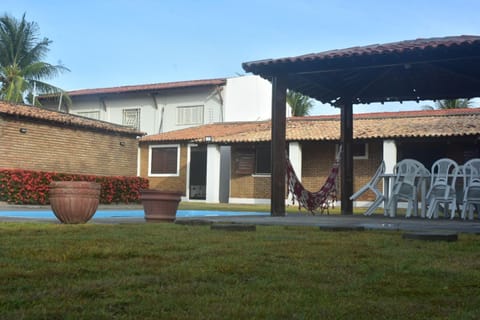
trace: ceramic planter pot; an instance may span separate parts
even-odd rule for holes
[[[94,182],[78,181],[57,181],[50,184],[49,197],[52,210],[57,218],[63,223],[68,224],[76,224],[85,223],[91,219],[95,213],[99,205],[100,189],[100,184]]]
[[[154,189],[146,189],[140,191],[140,199],[142,204],[144,208],[145,216],[145,220],[148,222],[172,222],[175,220],[178,207],[181,200],[182,193],[179,192],[165,191]]]

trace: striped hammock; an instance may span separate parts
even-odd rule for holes
[[[298,178],[289,159],[287,158],[287,164],[286,173],[288,193],[292,195],[292,204],[295,204],[295,199],[298,203],[299,209],[304,208],[308,210],[314,215],[316,210],[320,207],[322,214],[325,208],[328,208],[327,200],[332,200],[336,201],[336,179],[339,173],[340,159],[339,161],[340,152],[339,152],[328,176],[323,186],[317,192],[310,192],[304,187]]]

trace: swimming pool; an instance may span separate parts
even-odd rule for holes
[[[177,210],[177,217],[181,218],[194,217],[219,216],[266,216],[270,214],[264,212],[229,211],[218,211],[196,210]],[[56,218],[52,210],[0,210],[0,217],[18,218],[41,219],[56,219]],[[144,210],[97,210],[92,219],[111,218],[144,218]]]

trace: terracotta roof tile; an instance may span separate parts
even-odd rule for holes
[[[96,94],[115,94],[129,92],[147,91],[151,91],[182,88],[204,86],[208,86],[223,85],[227,82],[225,78],[220,78],[218,79],[196,80],[188,81],[172,82],[151,84],[139,85],[135,85],[114,87],[104,88],[86,89],[70,91],[68,92],[69,96],[93,95]]]
[[[115,124],[98,120],[90,119],[85,117],[49,110],[41,108],[24,105],[12,104],[0,101],[0,116],[4,115],[47,121],[58,124],[65,125],[88,128],[105,131],[122,133],[126,134],[140,136],[145,134],[129,127]]]
[[[252,71],[252,68],[256,66],[287,63],[343,58],[347,58],[355,56],[380,55],[388,53],[404,53],[410,51],[423,50],[431,48],[434,49],[442,46],[447,47],[466,45],[474,43],[480,43],[480,37],[472,35],[463,35],[461,36],[456,36],[409,40],[391,43],[352,47],[351,48],[331,50],[318,53],[312,53],[298,56],[273,59],[269,59],[247,62],[243,63],[243,66],[246,71]]]
[[[234,137],[245,134],[247,132],[251,133],[255,130],[259,131],[259,128],[267,126],[270,127],[269,123],[264,121],[260,122],[230,122],[210,124],[173,131],[163,133],[154,135],[149,135],[141,138],[141,141],[188,141],[199,142],[204,141],[207,136],[213,137],[215,139],[221,137],[224,139],[230,136]]]
[[[467,109],[455,109],[445,110],[390,112],[354,114],[354,138],[359,139],[385,139],[389,138],[457,136],[480,135],[480,108],[471,108]],[[141,142],[157,142],[180,141],[200,142],[205,141],[205,136],[211,136],[214,142],[221,143],[236,143],[270,141],[271,133],[270,121],[262,121],[258,122],[236,122],[212,124],[154,135],[142,137]],[[340,119],[339,115],[329,116],[297,117],[287,119],[286,139],[290,141],[323,140],[340,140]]]

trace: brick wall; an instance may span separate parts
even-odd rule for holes
[[[318,191],[324,183],[330,172],[332,166],[335,160],[335,144],[327,142],[306,142],[301,144],[302,152],[302,183],[307,190],[314,191]]]
[[[232,154],[231,169],[230,197],[235,198],[270,199],[271,180],[269,175],[261,176],[262,175],[257,176],[250,174],[240,174],[236,173],[235,166],[235,160],[239,153],[239,149],[237,146],[233,146],[231,149]],[[246,147],[243,146],[239,148],[243,149]]]
[[[383,158],[383,141],[369,141],[368,144],[368,159],[354,159],[354,185],[353,192],[355,192],[371,180],[372,177],[376,172]],[[375,195],[372,191],[368,191],[359,198],[358,197],[357,201],[372,201],[375,199]],[[378,190],[382,190],[383,186],[381,179],[378,185]]]
[[[305,187],[311,191],[318,191],[324,183],[330,171],[335,159],[335,144],[330,142],[308,142],[302,144],[302,180]],[[231,176],[230,185],[230,197],[235,198],[266,199],[270,198],[271,181],[270,176],[258,176],[251,174],[237,174],[235,168],[235,160],[238,155],[238,146],[232,146]],[[178,177],[148,177],[148,144],[140,144],[140,176],[148,178],[150,183],[150,187],[159,189],[174,190],[185,192],[186,188],[187,154],[187,145],[181,145],[180,174]],[[368,182],[376,170],[382,158],[382,141],[368,143],[368,159],[362,159],[354,160],[354,192]],[[359,200],[373,200],[373,194],[368,193]],[[337,181],[339,189],[338,195],[340,198],[340,176]]]
[[[187,176],[187,155],[188,149],[187,145],[181,145],[180,156],[180,172],[179,176],[173,177],[148,177],[149,159],[149,144],[143,142],[140,146],[140,176],[149,179],[149,187],[153,189],[158,189],[172,191],[180,191],[185,195],[186,190]],[[156,145],[161,143],[152,143],[152,145]]]
[[[302,144],[302,182],[305,188],[310,191],[318,191],[324,184],[329,174],[335,160],[336,152],[335,143],[329,142],[306,142]],[[271,185],[269,176],[255,176],[251,174],[241,175],[235,173],[234,162],[237,153],[234,146],[232,152],[231,185],[231,197],[240,198],[270,198],[270,191]],[[368,142],[368,159],[354,159],[354,192],[360,188],[371,179],[382,159],[383,145],[381,141]],[[374,194],[369,192],[358,199],[365,201],[374,199]],[[337,194],[340,200],[340,175],[337,180],[338,192]]]
[[[270,197],[271,181],[270,176],[261,176],[243,175],[239,176],[232,173],[231,180],[231,189],[230,197],[235,198],[242,198],[265,199],[269,199]]]
[[[330,142],[308,142],[302,144],[302,183],[309,191],[317,191],[324,184],[326,179],[335,160],[335,144]],[[354,193],[370,180],[375,173],[383,157],[383,141],[372,141],[368,143],[368,159],[354,159]],[[364,201],[373,200],[375,197],[373,193],[368,192],[356,200]],[[337,179],[337,184],[338,190],[337,195],[339,200],[341,200],[341,188],[340,183],[342,174],[340,169],[340,174]]]
[[[66,125],[61,126],[47,122],[37,122],[4,116],[0,118],[0,167],[82,174],[105,175],[115,175],[136,176],[137,152],[138,141],[135,136],[110,132],[71,127]],[[26,129],[27,133],[21,133],[20,128]],[[121,141],[124,145],[120,145]]]

